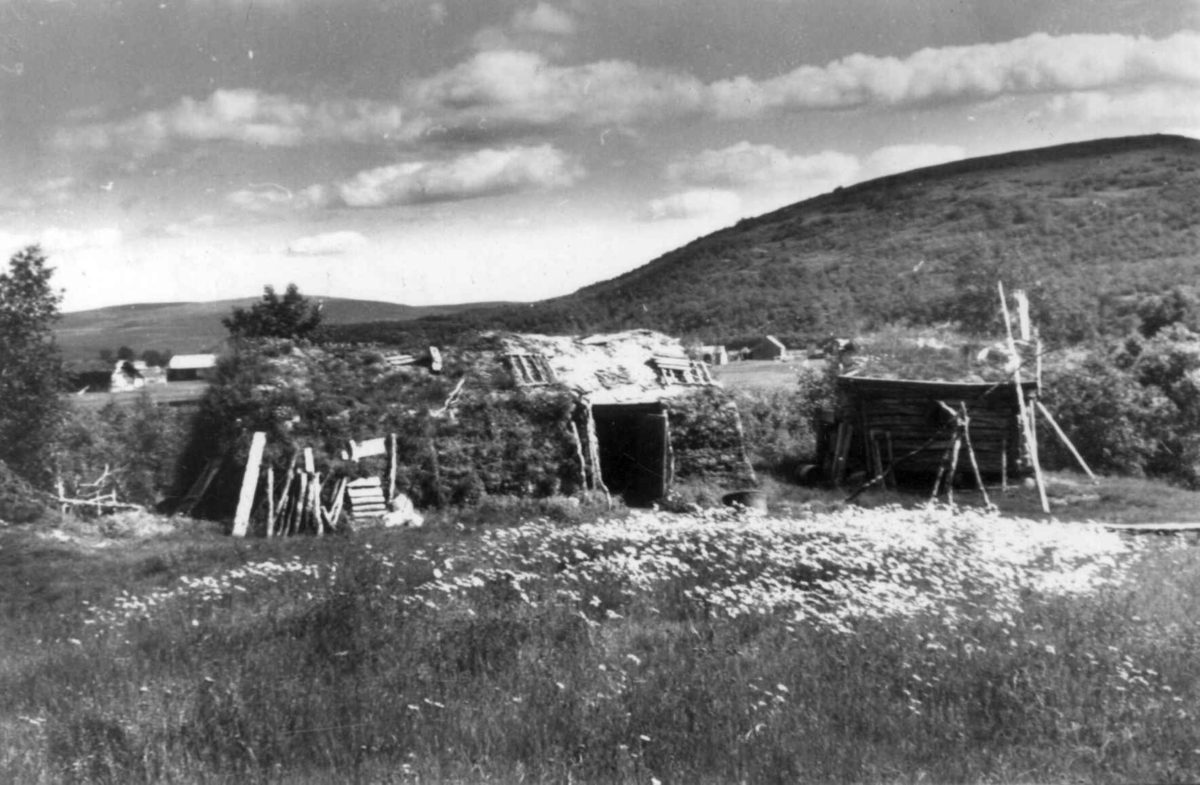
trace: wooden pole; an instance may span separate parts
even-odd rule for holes
[[[298,451],[293,451],[287,469],[283,487],[275,504],[276,511],[273,523],[277,534],[286,534],[285,527],[288,513],[290,513],[290,491],[295,473],[295,469],[299,456]]]
[[[576,424],[572,418],[570,421],[571,431],[581,471],[581,478],[584,489],[592,489],[593,485],[589,480],[589,476],[587,462],[584,457],[582,441]]]
[[[1086,462],[1046,407],[1038,400],[1035,405],[1037,409],[1046,419],[1062,442],[1066,445],[1081,467],[1094,483],[1098,483],[1098,479],[1090,469]]]
[[[335,487],[334,498],[331,506],[330,519],[331,527],[337,528],[343,507],[346,487],[348,480],[343,476]]]
[[[954,486],[958,468],[958,462],[962,443],[961,424],[955,431],[954,437],[951,448],[952,452],[949,473],[947,480],[947,491],[948,503],[954,504]]]
[[[315,467],[314,454],[311,447],[306,447],[303,452],[304,456],[304,469],[306,473],[311,474],[315,472]]]
[[[1042,508],[1045,513],[1051,512],[1038,457],[1036,438],[1031,428],[1030,418],[1025,402],[1018,361],[1013,371],[1013,380],[1024,432]],[[999,292],[1004,320],[1007,334],[1007,345],[1011,356],[1019,360],[1013,335],[1009,312],[1002,282],[998,282]]]
[[[1008,488],[1007,469],[1007,439],[1002,437],[1001,462],[1001,484],[1002,492],[1007,492]]]
[[[951,447],[947,447],[940,462],[931,493],[930,501],[935,501],[939,493],[939,489],[942,483],[943,478],[949,462]]]
[[[253,504],[266,438],[266,432],[255,432],[252,437],[251,445],[238,503],[232,534],[237,537],[245,537],[248,530],[250,514]]]
[[[397,438],[394,433],[389,435],[388,442],[388,481],[386,491],[385,501],[390,504],[395,499],[396,491],[396,480],[398,464],[397,447]]]
[[[272,537],[275,517],[274,474],[272,466],[268,465],[266,472],[267,515],[266,528],[265,533],[268,538]]]
[[[307,504],[307,499],[308,473],[298,470],[299,482],[293,513],[288,529],[288,534],[295,534],[303,531],[304,520]]]
[[[969,416],[965,402],[960,402],[964,439],[968,455],[973,471],[976,483],[982,495],[986,507],[990,508],[992,506],[979,468],[976,455],[971,442],[969,430]]]
[[[316,535],[321,537],[324,533],[324,528],[322,516],[322,509],[320,501],[321,477],[319,473],[314,473],[310,487],[311,505],[313,521]]]

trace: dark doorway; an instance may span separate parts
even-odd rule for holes
[[[603,481],[610,492],[622,495],[628,506],[648,506],[664,497],[670,484],[670,445],[667,415],[660,404],[635,404],[631,405],[597,405],[593,408]]]

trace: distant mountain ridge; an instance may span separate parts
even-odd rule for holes
[[[464,330],[498,327],[539,332],[590,332],[646,326],[707,343],[766,333],[800,338],[861,330],[893,321],[920,325],[985,318],[995,305],[995,280],[1029,289],[1039,323],[1067,339],[1102,329],[1124,299],[1196,280],[1200,267],[1200,141],[1178,136],[1155,135],[1089,141],[957,161],[859,183],[758,216],[700,238],[623,275],[585,287],[570,295],[520,307],[490,308],[399,323],[355,324],[332,329],[340,339],[370,338],[414,343],[443,341]]]
[[[145,303],[120,305],[63,314],[56,327],[56,337],[68,360],[93,359],[103,349],[116,349],[127,345],[138,353],[147,350],[169,350],[177,354],[214,351],[228,335],[220,320],[229,315],[234,307],[247,307],[260,300],[259,296],[218,301]],[[342,325],[361,322],[410,320],[428,316],[455,314],[466,310],[504,306],[503,302],[453,305],[413,306],[389,302],[313,296],[310,300],[323,303],[323,320],[325,324]]]

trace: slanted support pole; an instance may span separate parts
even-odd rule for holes
[[[1090,469],[1086,462],[1046,407],[1038,400],[1035,404],[1037,409],[1045,418],[1060,439],[1067,447],[1086,474],[1089,476],[1093,483],[1098,483],[1098,479]]]
[[[266,441],[266,432],[255,432],[252,437],[250,450],[239,498],[232,534],[237,537],[245,537],[248,531],[249,523],[255,492],[257,488],[262,457]]]

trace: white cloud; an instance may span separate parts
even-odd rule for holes
[[[330,200],[329,192],[324,186],[314,185],[294,191],[283,186],[271,183],[263,183],[228,193],[225,198],[230,205],[242,211],[257,213],[273,213],[316,209],[326,206]]]
[[[298,238],[288,244],[287,252],[291,255],[306,256],[324,256],[345,254],[362,248],[368,245],[369,241],[361,233],[354,231],[337,231]]]
[[[961,147],[954,145],[926,144],[906,144],[880,148],[869,155],[864,161],[862,179],[873,178],[962,159],[966,156],[966,151]]]
[[[1175,126],[1195,128],[1200,126],[1200,89],[1174,86],[1149,88],[1135,91],[1087,91],[1055,96],[1046,103],[1050,113],[1077,123],[1088,124],[1113,121],[1134,121],[1151,124],[1158,127]]]
[[[567,123],[584,126],[623,124],[700,111],[703,85],[693,77],[644,68],[625,61],[601,61],[583,65],[561,66],[549,63],[542,55],[524,51],[501,50],[480,52],[461,64],[412,85],[410,92],[413,102],[424,110],[438,115],[447,124],[472,127],[489,122],[504,126],[547,126]]]
[[[352,207],[375,207],[387,205],[459,200],[504,193],[571,186],[585,172],[561,151],[549,145],[479,150],[448,161],[420,161],[397,164],[363,171],[336,187],[343,204]]]
[[[782,76],[757,82],[744,76],[715,83],[709,87],[709,106],[719,117],[753,117],[763,112],[841,108],[874,104],[889,106],[960,100],[981,100],[1009,94],[1086,90],[1151,82],[1200,84],[1200,33],[1184,31],[1160,40],[1116,34],[1053,36],[1041,33],[1003,43],[924,49],[904,58],[855,54],[822,66],[803,66]]]
[[[48,227],[39,234],[37,241],[48,254],[86,250],[114,248],[121,245],[123,238],[121,230],[116,227],[105,227],[87,230],[67,229],[56,227]]]
[[[577,31],[577,25],[574,17],[550,4],[545,2],[540,2],[535,7],[518,9],[514,14],[512,26],[517,31],[563,36],[574,35]]]
[[[693,189],[650,201],[647,205],[646,213],[649,220],[664,220],[706,218],[723,218],[731,220],[741,216],[742,203],[738,194],[732,191],[720,189]]]
[[[422,123],[404,123],[402,110],[398,105],[364,99],[327,101],[311,104],[284,96],[247,89],[220,89],[201,101],[186,96],[169,108],[146,112],[121,121],[89,123],[59,127],[52,142],[61,149],[103,151],[120,149],[142,157],[163,150],[176,141],[227,141],[264,147],[291,147],[318,141],[368,142],[411,138],[421,132]]]

